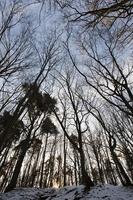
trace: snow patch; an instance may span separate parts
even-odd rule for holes
[[[133,200],[133,187],[127,187],[108,185],[98,185],[92,188],[91,189],[91,190],[87,192],[85,191],[85,187],[82,185],[77,187],[73,186],[64,187],[60,189],[48,188],[44,189],[34,188],[17,188],[10,192],[3,194],[5,193],[0,193],[0,200]]]

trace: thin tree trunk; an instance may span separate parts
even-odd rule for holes
[[[41,168],[40,175],[40,180],[39,184],[40,188],[43,186],[43,178],[44,168],[45,158],[47,146],[48,138],[48,133],[46,133],[45,144],[43,153],[42,158]]]
[[[63,175],[64,175],[63,186],[66,186],[66,137],[64,133],[64,148],[63,146],[64,150],[64,162]]]
[[[76,156],[77,158],[76,154],[75,150],[76,151],[75,149],[73,153],[74,155],[74,171],[75,181],[75,185],[79,184],[78,183],[77,178],[77,161]]]

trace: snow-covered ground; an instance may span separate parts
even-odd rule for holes
[[[66,187],[59,189],[48,189],[28,188],[17,188],[14,190],[6,194],[0,193],[0,200],[133,200],[133,187],[127,187],[108,185],[98,185],[94,187],[88,192],[85,191],[84,186],[80,185],[82,186],[77,187],[71,186],[73,187]]]

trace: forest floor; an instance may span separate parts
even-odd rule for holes
[[[91,189],[89,192],[85,192],[84,187],[83,185],[77,187],[73,186],[70,186],[58,189],[48,188],[44,189],[34,188],[17,188],[10,192],[3,194],[5,193],[0,193],[0,200],[133,200],[133,187],[127,187],[108,185],[98,185],[92,188]]]

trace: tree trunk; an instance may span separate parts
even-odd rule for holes
[[[64,161],[63,174],[64,175],[63,186],[66,186],[66,138],[64,133],[64,147],[63,145],[64,151]]]
[[[5,192],[9,192],[10,191],[14,188],[16,187],[18,177],[21,169],[24,158],[29,147],[29,140],[26,139],[24,142],[23,146],[21,146],[21,151],[19,156],[14,170],[13,175],[10,182],[7,187],[6,186]]]
[[[48,133],[46,133],[45,144],[45,145],[42,157],[41,169],[40,176],[40,183],[39,184],[40,188],[41,188],[43,184],[43,180],[44,166],[45,158],[47,146],[48,138]]]
[[[85,158],[84,153],[82,149],[80,149],[79,154],[80,152],[81,166],[81,184],[85,185],[87,189],[90,189],[91,186],[94,186],[94,184],[91,179],[88,175],[88,174],[85,168]]]
[[[78,183],[77,178],[77,158],[76,160],[77,157],[75,148],[73,152],[74,156],[74,171],[75,181],[75,185],[79,184]]]
[[[127,174],[121,164],[115,152],[113,151],[111,151],[111,154],[113,159],[115,163],[119,169],[122,176],[124,180],[123,185],[129,186],[132,185],[132,184]]]

